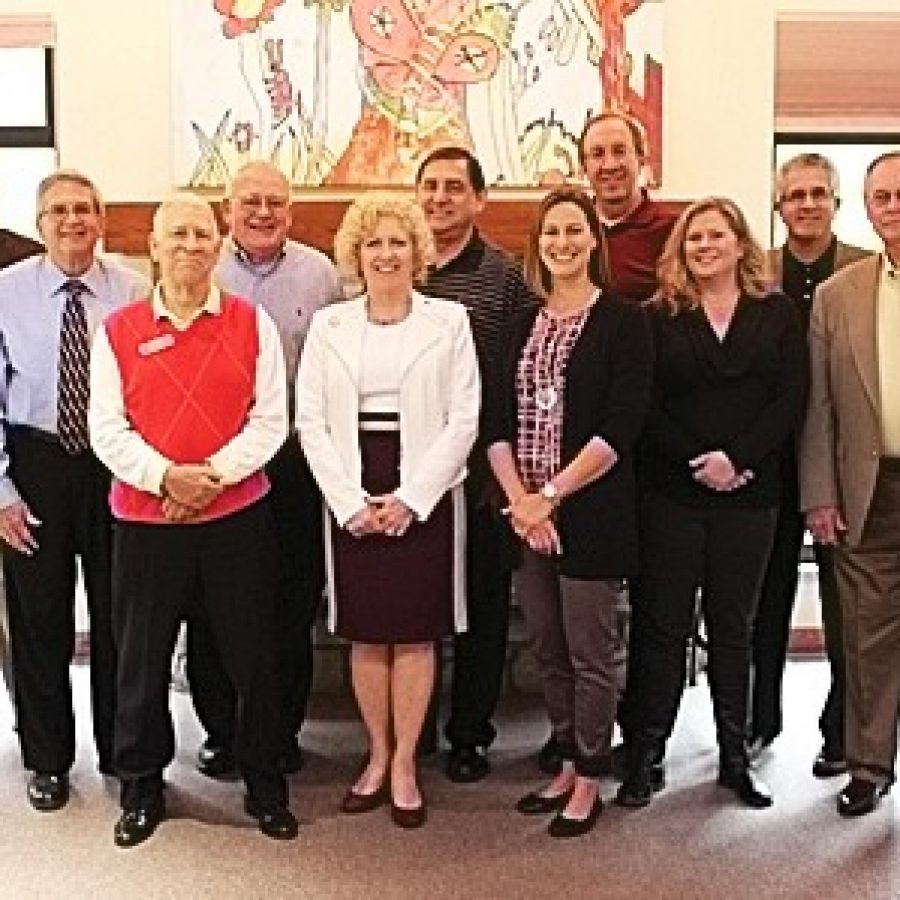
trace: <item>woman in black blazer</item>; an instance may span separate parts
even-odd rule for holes
[[[763,252],[751,236],[741,211],[728,199],[710,198],[691,205],[678,219],[659,262],[660,288],[649,309],[656,359],[653,396],[642,448],[641,571],[639,601],[632,612],[643,639],[637,670],[629,673],[636,686],[634,707],[638,722],[629,773],[616,798],[621,806],[642,806],[650,801],[653,763],[661,759],[677,714],[685,679],[685,645],[692,628],[699,589],[709,649],[708,673],[720,751],[719,781],[748,806],[762,809],[773,802],[765,786],[749,771],[745,743],[751,628],[772,540],[780,489],[780,448],[792,432],[804,406],[808,374],[806,344],[792,304],[783,294],[766,292]]]
[[[601,810],[597,779],[609,750],[617,697],[614,661],[617,601],[622,579],[633,573],[637,560],[635,496],[632,449],[644,419],[652,375],[652,349],[643,310],[608,294],[605,243],[593,204],[581,191],[561,188],[544,199],[526,251],[526,276],[546,301],[540,309],[523,312],[513,324],[488,413],[487,440],[490,463],[507,497],[509,521],[522,555],[515,584],[540,670],[554,736],[565,760],[561,773],[542,789],[524,796],[517,806],[523,814],[559,813],[550,824],[550,834],[560,838],[589,832]]]

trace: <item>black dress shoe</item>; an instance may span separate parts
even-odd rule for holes
[[[359,793],[350,788],[345,795],[341,803],[341,811],[346,814],[358,814],[371,811],[382,805],[388,798],[388,790],[384,782],[373,792],[365,794]]]
[[[286,775],[298,773],[303,767],[305,763],[305,757],[303,751],[295,737],[286,747],[278,758],[278,766],[280,773]]]
[[[743,804],[750,808],[761,809],[770,807],[773,803],[773,798],[766,785],[747,769],[740,769],[720,768],[718,780],[720,785],[732,791]]]
[[[452,748],[448,756],[445,771],[448,778],[456,783],[471,783],[481,780],[490,773],[490,764],[483,750],[476,746],[458,746]]]
[[[888,793],[890,789],[890,783],[880,786],[866,779],[853,776],[838,795],[837,800],[837,810],[840,815],[846,817],[858,817],[874,811],[880,798]]]
[[[572,838],[581,836],[591,831],[603,809],[602,799],[598,796],[586,818],[582,819],[569,818],[560,812],[552,819],[548,827],[548,833],[555,838]]]
[[[573,791],[570,789],[554,796],[544,796],[537,792],[531,792],[522,797],[516,804],[515,808],[519,812],[526,815],[544,815],[564,809]]]
[[[204,775],[210,778],[228,780],[236,778],[238,774],[233,754],[230,749],[216,745],[206,741],[201,746],[198,752],[198,761],[197,768]]]
[[[124,810],[114,828],[114,841],[117,847],[128,848],[138,845],[150,837],[164,817],[164,805],[162,801],[130,809]]]
[[[296,818],[286,806],[274,804],[270,805],[259,804],[248,795],[245,799],[245,810],[248,815],[256,819],[260,831],[268,837],[277,840],[290,840],[296,838],[299,832],[299,826]]]
[[[69,798],[69,783],[67,774],[50,774],[38,772],[34,772],[29,779],[27,787],[27,796],[33,808],[39,811],[53,811],[58,810],[65,806]]]
[[[812,774],[817,778],[826,779],[847,773],[848,765],[842,750],[833,750],[824,746],[815,759],[812,768]]]
[[[391,817],[394,824],[403,829],[415,829],[423,826],[427,817],[427,812],[424,797],[421,802],[417,807],[409,808],[397,806],[392,799],[391,804]]]
[[[557,775],[561,770],[564,762],[560,747],[554,735],[551,735],[541,748],[538,754],[538,767],[541,772],[548,775]]]

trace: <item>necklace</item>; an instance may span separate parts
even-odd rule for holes
[[[412,303],[411,298],[408,298],[405,305],[404,309],[398,314],[386,316],[377,316],[372,313],[370,300],[366,299],[366,311],[368,321],[372,324],[380,326],[387,326],[397,324],[404,321],[410,314]]]

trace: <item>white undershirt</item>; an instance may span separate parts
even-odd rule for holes
[[[360,367],[359,387],[361,412],[399,412],[399,392],[409,318],[397,323],[388,325],[366,323]]]

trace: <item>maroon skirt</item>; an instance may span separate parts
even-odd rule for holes
[[[332,519],[333,588],[336,607],[336,634],[351,641],[378,644],[430,642],[453,632],[454,514],[449,492],[439,501],[426,522],[413,522],[402,538],[377,535],[355,538]],[[371,495],[390,493],[399,486],[400,440],[398,431],[360,431],[363,487]]]

